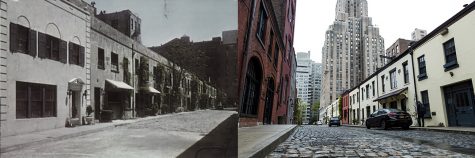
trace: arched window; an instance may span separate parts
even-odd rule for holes
[[[244,95],[241,108],[241,115],[257,115],[257,112],[259,100],[260,87],[262,78],[262,72],[260,64],[258,60],[254,58],[249,61],[249,62],[245,80]]]

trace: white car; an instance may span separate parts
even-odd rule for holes
[[[319,121],[318,120],[317,125],[322,125],[322,123],[323,122]]]

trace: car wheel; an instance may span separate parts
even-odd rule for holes
[[[388,129],[388,127],[385,120],[381,121],[381,128],[386,129],[384,130]]]
[[[369,129],[370,129],[370,128],[369,124],[366,124],[366,128]]]

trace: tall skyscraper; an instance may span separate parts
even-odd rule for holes
[[[334,22],[326,32],[325,42],[322,51],[323,76],[321,101],[321,105],[324,106],[331,104],[334,100],[338,99],[339,94],[356,85],[366,77],[370,75],[383,65],[383,61],[379,55],[384,55],[384,40],[379,33],[379,28],[373,25],[371,17],[368,17],[368,4],[366,0],[338,0],[335,9],[336,17]]]

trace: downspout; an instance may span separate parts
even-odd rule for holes
[[[132,117],[135,118],[135,112],[136,98],[135,79],[135,69],[136,71],[135,64],[135,57],[134,59],[135,53],[134,49],[134,45],[133,43],[131,48],[132,50],[132,57],[131,61],[132,67],[132,77],[133,83],[132,81],[133,87],[133,95],[132,93],[133,98],[131,102],[132,106]]]
[[[415,97],[414,104],[416,115],[417,113],[417,106],[418,96],[416,83],[415,74],[414,62],[413,57],[413,50],[414,49],[410,48],[411,62],[413,81],[414,89],[414,93]]]
[[[239,108],[239,113],[241,113],[241,108],[243,105],[243,92],[243,86],[247,70],[247,63],[246,61],[250,45],[249,38],[251,35],[252,30],[252,26],[254,19],[255,10],[256,4],[256,0],[252,0],[251,4],[252,6],[251,10],[251,14],[249,16],[246,32],[246,34],[244,38],[245,42],[243,56],[241,60],[242,65],[241,74],[239,82],[240,83],[238,88],[239,102],[240,107]]]

